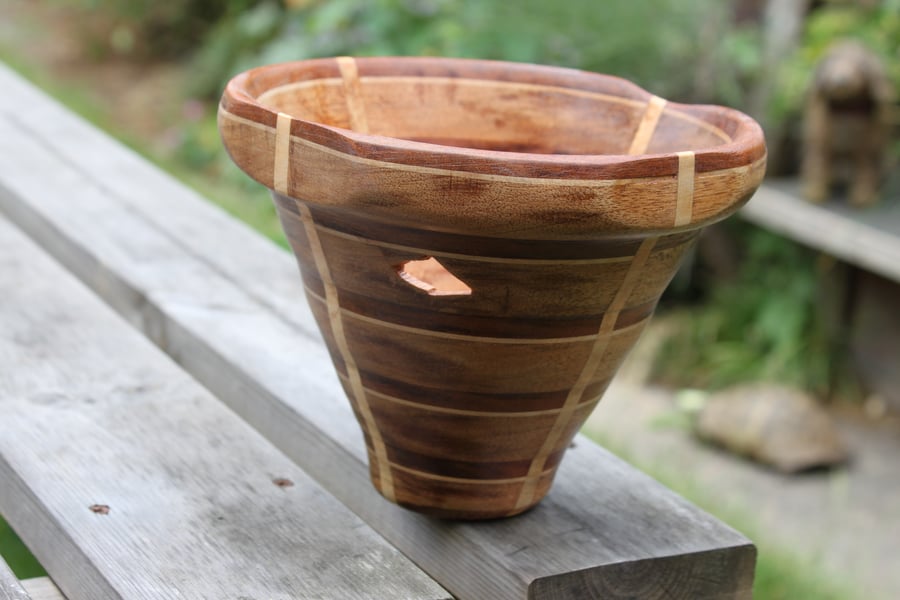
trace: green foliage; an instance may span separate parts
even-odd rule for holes
[[[229,75],[255,65],[333,55],[432,55],[487,58],[561,65],[620,75],[668,97],[691,97],[694,81],[692,65],[709,53],[703,37],[696,35],[697,23],[723,23],[725,7],[714,0],[632,0],[628,2],[599,4],[586,0],[552,3],[535,0],[524,0],[514,3],[495,0],[317,0],[289,3],[300,7],[291,9],[269,3],[222,20],[205,41],[197,57],[196,71],[205,75],[195,83],[194,92],[214,98]],[[711,27],[707,37],[718,41],[718,27]]]
[[[830,393],[829,374],[837,365],[822,319],[819,284],[820,270],[813,252],[769,232],[738,222],[729,223],[735,235],[741,236],[745,251],[740,272],[732,281],[718,283],[711,288],[709,301],[699,308],[691,310],[680,331],[671,336],[661,350],[655,369],[657,377],[678,387],[717,389],[740,382],[762,380],[789,383],[822,394]]]
[[[46,575],[45,571],[24,545],[15,533],[4,520],[0,517],[0,554],[10,567],[16,576],[20,579],[38,577]]]
[[[233,14],[221,19],[214,25],[194,56],[192,70],[195,74],[190,81],[188,92],[193,96],[215,98],[220,94],[229,76],[243,69],[237,65],[243,65],[248,56],[252,56],[257,53],[278,34],[283,26],[283,10],[277,2],[265,1],[246,11]]]
[[[762,33],[757,26],[747,26],[725,32],[719,31],[712,50],[705,59],[712,61],[711,71],[714,79],[709,85],[709,90],[693,100],[713,102],[746,110],[747,99],[751,89],[756,85],[762,66],[763,56]]]

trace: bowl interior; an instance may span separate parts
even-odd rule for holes
[[[647,111],[649,94],[622,95],[620,82],[611,77],[610,93],[539,83],[442,76],[380,75],[360,77],[357,84],[349,88],[341,77],[323,77],[274,86],[260,93],[256,101],[270,108],[310,122],[394,138],[467,148],[545,154],[590,155],[613,155],[628,154],[636,132]],[[667,104],[663,109],[649,142],[643,152],[650,154],[706,149],[731,142],[732,138],[718,123],[689,112],[679,105]],[[354,106],[366,116],[364,126],[351,114]]]

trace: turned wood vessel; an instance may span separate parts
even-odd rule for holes
[[[730,215],[752,195],[764,173],[765,149],[762,131],[752,119],[729,108],[672,104],[619,78],[565,69],[488,61],[424,58],[341,58],[264,66],[236,76],[227,86],[220,106],[219,127],[229,154],[246,173],[273,191],[278,212],[301,269],[307,296],[364,435],[373,483],[385,497],[404,506],[436,516],[471,519],[511,516],[530,508],[547,493],[563,454],[642,330],[681,259],[704,226]]]

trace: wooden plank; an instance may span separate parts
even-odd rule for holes
[[[27,579],[22,581],[22,585],[27,591],[31,597],[31,600],[67,600],[58,588],[49,577],[36,577],[38,578]]]
[[[0,600],[33,600],[1,556],[0,558]]]
[[[74,599],[135,598],[326,598],[448,598],[444,591],[166,357],[4,219],[0,223],[0,331],[0,413],[3,417],[0,427],[0,508],[67,596]]]
[[[743,207],[740,214],[747,220],[849,263],[896,281],[900,282],[900,203],[887,201],[868,209],[861,210],[835,200],[822,204],[809,203],[800,196],[798,181],[777,181],[762,186],[748,204]]]
[[[611,580],[627,595],[625,582],[642,561],[684,556],[677,573],[662,569],[652,572],[659,589],[673,597],[744,598],[750,595],[755,551],[750,541],[582,437],[565,458],[551,494],[535,509],[516,519],[476,524],[434,521],[385,502],[369,484],[363,440],[311,318],[291,256],[228,218],[130,152],[71,115],[14,76],[0,71],[0,83],[7,92],[0,100],[0,152],[12,158],[0,166],[0,208],[234,409],[375,529],[459,598],[581,598],[586,585],[601,589]],[[632,590],[645,583],[631,578]]]

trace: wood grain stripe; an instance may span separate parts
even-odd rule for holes
[[[446,339],[489,344],[536,345],[545,345],[568,344],[595,341],[600,334],[595,331],[589,334],[565,337],[530,338],[524,337],[501,337],[455,333],[406,325],[369,316],[341,306],[340,310],[343,317],[354,319],[376,326],[416,335]],[[621,331],[640,325],[651,318],[655,302],[640,305],[639,318],[624,321],[621,327],[616,328],[621,310],[617,311],[616,318],[610,331]],[[308,285],[304,285],[305,291],[309,297],[323,303],[328,304],[327,298],[323,297]],[[601,319],[601,324],[606,320],[606,312]]]
[[[592,341],[597,335],[588,335],[572,337],[536,338],[494,337],[451,333],[408,326],[370,317],[342,309],[343,313],[347,316],[376,326],[416,335],[445,339],[479,343],[517,345],[551,345],[568,344]]]
[[[487,460],[462,460],[447,456],[443,453],[439,456],[433,456],[428,448],[409,448],[392,445],[389,440],[388,449],[392,464],[399,464],[409,469],[431,473],[454,479],[471,479],[484,481],[525,477],[531,460],[510,458],[503,460],[497,460],[488,452],[484,458]],[[550,472],[561,463],[563,452],[557,452],[548,462],[546,472]],[[519,487],[515,483],[511,483],[511,489],[514,499]],[[402,495],[398,489],[398,498]]]
[[[611,262],[630,262],[641,241],[624,236],[610,239],[559,240],[555,239],[515,239],[439,231],[429,228],[407,226],[377,218],[373,215],[362,216],[358,214],[351,215],[345,210],[318,205],[310,208],[320,232],[363,244],[425,256],[436,256],[502,264],[603,264]],[[279,211],[296,212],[293,199],[277,194],[274,198]],[[689,235],[683,233],[667,240],[670,245],[690,239]]]
[[[320,232],[364,244],[426,256],[435,256],[501,264],[607,264],[615,262],[630,262],[641,244],[641,239],[625,235],[617,236],[603,236],[575,240],[569,239],[511,238],[443,232],[432,228],[412,227],[380,219],[372,215],[350,214],[345,210],[319,205],[309,207]],[[661,237],[654,247],[656,251],[692,242],[697,232],[685,231]],[[275,200],[278,209],[296,213],[293,199],[276,194]]]
[[[452,477],[423,471],[415,469],[402,465],[394,463],[389,463],[392,468],[409,473],[418,477],[435,480],[475,485],[518,483],[526,481],[530,474],[526,476],[509,478],[495,479],[483,479]],[[550,469],[538,474],[538,477],[545,475]]]
[[[692,220],[693,210],[695,171],[695,155],[693,151],[677,152],[679,162],[678,165],[678,182],[677,187],[676,210],[674,222],[674,226],[678,227],[690,224]]]
[[[403,381],[382,374],[361,370],[360,374],[366,389],[385,395],[398,398],[414,399],[418,403],[455,410],[464,410],[498,412],[508,412],[553,410],[557,411],[563,406],[568,395],[568,389],[540,392],[511,389],[501,392],[479,392],[423,386],[415,382]],[[588,386],[584,397],[598,398],[609,384],[609,377],[594,381]],[[337,365],[338,373],[343,383],[348,381],[342,365]]]
[[[568,337],[542,338],[495,337],[460,334],[409,326],[372,317],[341,307],[341,312],[343,316],[361,321],[373,325],[416,335],[482,343],[511,344],[556,344],[575,343],[585,341],[591,341],[596,338],[596,334]],[[314,299],[323,302],[328,302],[308,286],[304,286],[306,293]]]
[[[629,155],[633,155],[644,154],[650,142],[657,127],[667,101],[661,97],[653,96],[648,103],[645,112],[637,129],[628,152]]]
[[[618,290],[602,320],[596,341],[586,362],[571,390],[555,422],[532,464],[516,504],[516,509],[520,510],[532,504],[539,476],[544,471],[547,458],[552,452],[569,423],[579,404],[586,387],[591,380],[605,355],[618,315],[628,300],[639,278],[656,242],[657,238],[647,238],[642,243]]]
[[[631,256],[614,256],[599,258],[562,258],[558,259],[536,258],[520,258],[500,257],[470,254],[465,254],[411,246],[371,239],[342,231],[329,228],[320,224],[316,226],[322,232],[369,245],[407,252],[418,255],[461,259],[476,262],[484,262],[498,264],[521,264],[544,265],[569,264],[604,264],[629,261]],[[524,240],[536,244],[540,242],[533,240]]]
[[[373,396],[392,403],[424,411],[461,416],[494,417],[500,418],[513,417],[531,417],[558,414],[563,408],[539,410],[517,411],[489,411],[452,408],[403,399],[376,391],[366,387],[365,392]],[[597,401],[596,397],[576,405],[576,409],[589,405]],[[347,376],[339,372],[338,376],[344,381],[349,383]]]
[[[307,206],[298,202],[300,213],[309,241],[310,248],[314,258],[315,264],[325,288],[325,301],[332,333],[345,367],[350,383],[350,388],[361,416],[365,424],[365,428],[372,442],[375,458],[377,462],[382,494],[391,501],[396,501],[392,476],[384,442],[366,398],[365,391],[356,362],[350,351],[344,327],[337,290],[330,273],[325,254],[312,217]]]
[[[344,91],[351,129],[360,133],[369,133],[369,128],[364,103],[362,97],[361,86],[356,61],[351,57],[344,56],[336,59],[339,67],[343,82]]]
[[[291,138],[290,133],[292,117],[280,111],[277,116],[275,139],[275,149],[273,173],[273,189],[282,194],[288,194],[289,186],[290,160],[290,144]]]
[[[341,307],[356,314],[403,326],[474,337],[543,339],[562,338],[580,338],[584,336],[593,342],[604,313],[575,316],[558,314],[540,318],[533,316],[495,316],[483,309],[461,310],[457,312],[436,311],[412,302],[420,298],[411,298],[410,302],[382,299],[340,288]],[[652,298],[646,302],[633,305],[620,312],[616,327],[617,331],[651,316],[658,298]],[[322,285],[314,274],[304,275],[304,284],[323,297]]]

